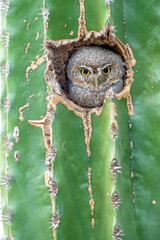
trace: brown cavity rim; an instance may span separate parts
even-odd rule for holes
[[[47,63],[48,61],[47,68],[45,74],[46,78],[46,82],[53,87],[54,91],[53,92],[61,95],[61,84],[58,81],[59,77],[64,78],[64,82],[66,77],[62,76],[61,72],[57,72],[56,68],[56,64],[61,64],[65,69],[66,59],[62,61],[56,59],[56,62],[53,61],[52,54],[62,55],[64,52],[64,55],[70,56],[74,51],[82,46],[92,44],[111,47],[111,48],[122,56],[126,70],[125,76],[124,77],[124,81],[125,85],[123,89],[120,93],[114,95],[119,101],[123,98],[127,98],[127,103],[128,113],[131,117],[133,114],[133,108],[132,99],[130,94],[130,90],[133,80],[133,73],[132,67],[136,64],[136,60],[134,58],[133,53],[131,49],[128,44],[124,45],[113,33],[114,28],[109,21],[102,31],[98,32],[94,31],[87,32],[85,25],[85,20],[83,25],[80,17],[79,19],[79,24],[78,37],[74,39],[64,39],[55,41],[53,40],[47,40],[45,44],[46,49],[47,53]],[[59,91],[57,91],[57,85],[60,85],[58,88]],[[53,78],[55,82],[53,84]]]
[[[85,11],[84,0],[79,0],[80,8],[80,16],[78,20],[79,21],[78,34],[77,38],[73,39],[64,39],[55,41],[53,40],[48,40],[45,42],[45,46],[47,54],[47,68],[45,74],[46,82],[54,88],[53,92],[56,94],[60,94],[63,98],[63,94],[61,94],[61,86],[62,85],[58,82],[60,77],[62,80],[66,81],[66,77],[64,71],[66,67],[67,58],[77,49],[84,45],[107,45],[122,56],[126,69],[126,73],[124,77],[124,81],[125,85],[123,89],[120,93],[115,95],[118,100],[122,98],[127,98],[127,103],[128,113],[131,117],[133,114],[133,108],[132,99],[130,94],[130,90],[133,80],[133,73],[132,67],[136,64],[136,60],[134,58],[133,53],[131,49],[128,44],[124,45],[114,34],[114,26],[112,26],[109,20],[104,28],[100,32],[92,31],[88,32],[86,28],[85,15]],[[57,64],[64,70],[62,72],[56,69]],[[54,79],[54,83],[49,84],[52,80],[50,79]],[[57,56],[54,58],[57,60],[53,60],[53,56]],[[57,89],[57,85],[60,85],[58,88]]]
[[[46,73],[49,73],[49,77],[53,78],[58,84],[58,77],[54,71],[57,64],[57,57],[56,62],[52,62],[53,58],[51,59],[50,53],[53,49],[58,54],[61,52],[65,54],[66,52],[69,57],[72,53],[73,47],[77,49],[82,46],[85,45],[95,44],[96,45],[107,45],[115,51],[121,55],[124,60],[124,63],[126,67],[126,73],[124,79],[125,85],[123,89],[120,93],[115,95],[118,100],[125,98],[127,99],[127,103],[128,113],[131,117],[134,113],[133,114],[133,110],[132,98],[130,94],[130,90],[133,80],[133,73],[132,67],[135,66],[136,62],[131,49],[128,44],[124,44],[115,36],[114,31],[114,26],[110,24],[109,18],[106,25],[100,32],[92,31],[88,32],[86,28],[84,0],[79,0],[80,10],[80,16],[78,20],[79,24],[78,29],[78,34],[77,38],[73,39],[64,39],[55,41],[53,40],[47,40],[45,44],[47,55],[47,59],[48,63],[47,66]],[[65,67],[65,60],[61,62],[63,67]],[[55,91],[53,92],[59,94],[59,93]],[[51,74],[51,69],[53,70]],[[63,51],[62,47],[63,45]]]

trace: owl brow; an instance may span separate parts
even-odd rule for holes
[[[79,70],[82,69],[86,69],[90,71],[91,72],[92,72],[92,68],[87,66],[81,65],[79,66],[75,66],[75,69]]]
[[[104,69],[107,67],[113,67],[115,65],[113,64],[107,63],[109,64],[106,64],[101,68]]]

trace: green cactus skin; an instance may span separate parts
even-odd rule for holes
[[[91,152],[93,148],[94,155],[89,158],[86,152],[86,148],[84,140],[84,133],[82,120],[76,116],[73,112],[69,112],[63,105],[59,105],[55,114],[55,119],[53,123],[53,131],[54,145],[57,149],[57,156],[55,160],[54,171],[54,181],[59,185],[59,191],[56,197],[56,209],[59,213],[61,221],[59,227],[57,230],[57,239],[82,239],[96,239],[100,236],[103,238],[107,236],[111,237],[113,225],[113,218],[114,214],[110,199],[112,185],[110,175],[109,161],[107,159],[112,159],[113,140],[108,135],[109,129],[108,129],[110,118],[110,113],[109,111],[110,105],[109,103],[105,105],[103,113],[99,118],[93,116],[93,135],[91,145]],[[88,190],[88,167],[92,168],[91,177],[91,183],[93,190],[93,198],[95,202],[95,208],[93,217],[95,218],[95,227],[92,231],[91,224],[91,211],[89,203],[90,197]],[[98,134],[103,127],[104,136]],[[104,159],[104,162],[100,161],[95,161],[95,159]],[[110,146],[111,152],[107,152],[107,147]],[[106,214],[110,214],[110,219],[106,218]],[[102,182],[107,183],[102,186]],[[99,144],[96,144],[98,138]],[[107,198],[107,191],[109,195]],[[98,197],[100,193],[101,198]],[[102,209],[102,204],[103,206],[103,212]],[[67,141],[70,137],[71,139]]]
[[[122,239],[130,240],[133,239],[138,239],[138,235],[136,230],[135,207],[133,200],[134,199],[133,192],[134,192],[133,185],[133,180],[131,177],[133,170],[130,168],[133,168],[131,161],[131,153],[130,142],[132,141],[130,137],[130,130],[129,126],[130,122],[129,122],[131,117],[129,117],[126,107],[126,101],[127,100],[123,99],[119,101],[115,99],[116,109],[117,114],[118,134],[115,147],[116,157],[121,167],[121,174],[118,174],[117,179],[117,192],[121,200],[121,204],[118,208],[117,215],[117,219],[119,227],[124,235],[121,236]],[[111,3],[111,23],[115,26],[116,34],[123,43],[129,43],[135,54],[135,50],[133,45],[131,41],[126,40],[125,35],[127,34],[125,28],[127,24],[127,20],[126,16],[124,12],[124,8],[123,3],[126,1],[119,1],[115,3],[117,4]],[[131,89],[131,91],[133,87],[134,83],[133,82]],[[131,94],[133,96],[132,90]],[[136,55],[135,58],[137,61]],[[135,74],[134,77],[135,79]]]
[[[8,77],[8,96],[10,97],[12,104],[9,114],[8,125],[8,133],[6,134],[14,144],[13,150],[9,152],[8,164],[9,166],[8,175],[12,177],[11,185],[8,191],[8,202],[4,209],[4,211],[9,208],[12,212],[13,215],[11,224],[6,231],[4,235],[13,236],[16,240],[27,239],[53,239],[51,226],[50,219],[52,216],[52,208],[49,193],[44,181],[44,171],[47,169],[44,163],[45,157],[45,149],[42,137],[40,132],[33,128],[30,128],[27,120],[30,118],[38,118],[45,114],[46,106],[46,85],[43,77],[45,68],[45,63],[36,69],[28,72],[29,76],[28,77],[29,81],[27,81],[26,72],[27,67],[31,65],[31,61],[36,61],[36,55],[42,56],[43,54],[42,46],[44,38],[43,18],[42,13],[43,4],[42,1],[38,1],[34,2],[30,1],[10,1],[10,7],[7,16],[7,30],[10,34],[10,40],[8,50],[8,61],[10,68],[10,73]],[[18,144],[13,137],[13,131],[15,126],[19,127],[20,134]],[[19,119],[19,108],[27,104],[28,101],[30,109],[26,108],[22,109],[24,120],[22,123]],[[20,159],[16,162],[14,158],[14,151],[20,151]],[[26,50],[28,43],[30,43],[30,47]],[[6,204],[6,197],[2,203]],[[39,32],[39,38],[36,40],[38,36],[37,32]]]
[[[124,235],[120,236],[124,240],[148,240],[152,239],[159,240],[159,226],[160,218],[158,185],[159,181],[159,122],[160,116],[158,107],[160,87],[159,82],[159,39],[158,18],[159,0],[144,2],[115,0],[111,5],[111,23],[116,26],[116,34],[123,43],[129,43],[133,50],[137,63],[134,76],[135,82],[131,89],[134,108],[134,116],[130,117],[128,115],[125,98],[120,101],[115,99],[117,115],[118,131],[115,155],[122,168],[117,177],[117,191],[122,202],[118,208],[117,217],[118,224]],[[45,62],[34,71],[29,71],[29,85],[26,78],[26,68],[31,65],[29,61],[36,61],[35,56],[44,54],[41,50],[44,37],[44,26],[42,15],[38,15],[43,7],[42,1],[30,1],[24,2],[15,0],[10,3],[10,9],[7,15],[7,29],[3,28],[10,33],[10,41],[8,51],[8,56],[10,71],[7,82],[2,82],[2,98],[9,96],[12,103],[7,123],[7,115],[2,108],[3,136],[8,136],[14,143],[14,148],[9,153],[8,162],[9,166],[8,173],[12,178],[11,185],[8,191],[1,189],[3,211],[9,207],[13,214],[11,226],[5,226],[5,235],[11,234],[15,240],[42,239],[53,239],[49,221],[53,214],[49,193],[44,180],[44,174],[46,167],[44,163],[45,155],[45,149],[41,130],[28,125],[27,119],[38,119],[46,114],[47,104],[45,98],[47,94],[44,76]],[[58,104],[53,125],[53,144],[57,151],[57,155],[54,164],[54,181],[58,184],[59,190],[55,200],[55,208],[60,218],[60,224],[56,231],[55,239],[60,240],[107,240],[112,240],[112,233],[116,220],[116,213],[111,203],[111,196],[114,190],[114,183],[111,175],[109,163],[114,156],[114,144],[110,134],[111,117],[110,102],[107,100],[102,113],[99,117],[92,113],[92,123],[91,156],[87,157],[82,120],[60,103]],[[47,0],[45,5],[49,10],[49,26],[47,34],[47,39],[73,38],[77,36],[79,11],[79,1],[68,0],[64,2]],[[95,30],[99,31],[106,22],[107,16],[107,8],[102,0],[94,2],[86,0],[85,6],[86,10],[86,22],[87,30]],[[91,227],[91,213],[90,202],[88,171],[89,166],[91,170],[91,184],[95,205],[93,216],[95,220],[95,228]],[[19,122],[19,108],[25,105],[32,94],[35,96],[30,99],[29,112],[27,108],[23,109],[24,122]],[[12,135],[15,126],[20,127],[20,142],[16,144]],[[20,161],[14,162],[14,151],[20,151]],[[5,173],[5,159],[0,166],[2,178]],[[1,59],[1,63],[6,62],[4,49],[4,55]],[[25,50],[28,43],[31,43],[26,55]],[[4,160],[6,154],[2,153],[2,157]],[[38,31],[39,39],[35,40]],[[27,31],[27,23],[31,24]]]
[[[5,34],[7,31],[6,26],[6,22],[5,5],[3,5],[4,11],[1,12],[0,19],[0,24],[1,28],[0,33],[0,92],[1,90],[0,97],[0,184],[5,184],[4,178],[5,174],[5,170],[6,166],[5,161],[6,157],[5,146],[4,147],[5,142],[3,136],[7,136],[8,120],[8,113],[9,103],[9,99],[7,102],[7,91],[8,93],[7,84],[7,77],[5,73],[6,64],[7,58],[7,48],[8,42]],[[6,211],[6,204],[8,197],[8,195],[5,189],[6,186],[3,185],[0,189],[0,210],[2,214],[2,209]],[[0,237],[4,235],[4,232],[8,233],[8,228],[1,220],[0,223]]]
[[[152,239],[159,240],[159,223],[160,219],[159,196],[158,184],[159,180],[159,169],[160,169],[158,148],[160,140],[159,133],[159,122],[160,118],[159,109],[159,95],[160,91],[159,78],[159,69],[158,65],[160,58],[158,51],[159,47],[159,42],[158,38],[159,34],[158,21],[159,17],[158,12],[160,5],[159,1],[149,1],[145,2],[129,1],[117,1],[111,5],[111,21],[116,27],[117,31],[117,35],[124,43],[124,40],[129,43],[134,52],[137,63],[134,69],[135,72],[134,77],[135,81],[132,85],[131,92],[134,108],[134,116],[128,119],[126,111],[125,101],[121,101],[117,102],[117,119],[119,128],[118,138],[116,144],[117,157],[122,167],[122,174],[118,175],[117,184],[118,191],[122,202],[118,210],[118,223],[125,235],[121,238],[125,240],[142,239],[147,240]],[[134,209],[131,202],[134,201]]]

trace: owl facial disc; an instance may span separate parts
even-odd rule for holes
[[[88,107],[92,108],[102,106],[105,100],[106,93],[111,87],[115,93],[119,93],[123,88],[123,77],[125,73],[124,63],[123,62],[122,57],[118,54],[108,49],[98,46],[84,46],[79,48],[76,52],[72,54],[68,61],[67,68],[67,72],[69,95],[69,99],[71,100],[80,106],[84,107]]]

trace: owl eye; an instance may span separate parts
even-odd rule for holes
[[[111,69],[110,67],[107,67],[103,69],[103,73],[107,74],[110,73]]]
[[[81,69],[81,71],[80,71],[82,75],[87,75],[91,72],[90,71],[84,68],[85,69]]]

